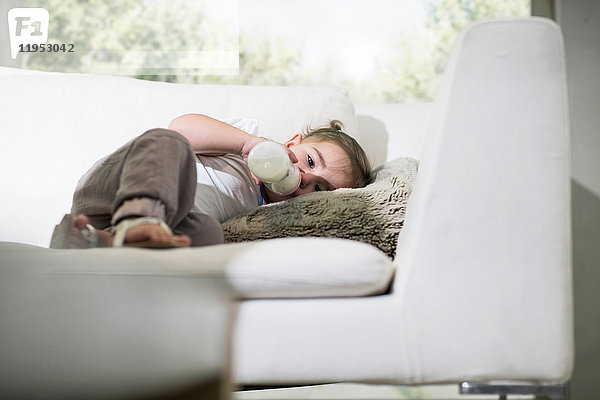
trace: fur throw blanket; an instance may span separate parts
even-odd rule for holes
[[[353,189],[344,188],[333,191],[311,193],[285,201],[262,206],[244,215],[232,218],[222,224],[226,243],[295,236],[332,237],[356,240],[374,245],[380,249],[393,259],[396,251],[398,235],[403,225],[407,201],[412,191],[412,184],[417,173],[418,161],[407,158],[400,158],[382,165],[374,170],[372,183],[363,188]]]

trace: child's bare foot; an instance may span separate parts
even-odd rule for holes
[[[88,217],[84,215],[79,215],[73,218],[68,214],[63,220],[55,229],[50,246],[52,248],[72,248],[109,247],[113,246],[114,235],[106,231],[94,229],[89,223]],[[130,228],[124,227],[125,230],[123,239],[123,244],[132,246],[155,247],[186,247],[191,245],[191,241],[189,237],[172,234],[166,227],[155,223],[143,223],[139,224],[132,224]]]
[[[155,223],[144,223],[134,225],[126,229],[124,244],[134,246],[138,245],[145,247],[189,247],[191,244],[191,240],[188,236],[182,235],[175,235],[164,227]],[[113,238],[111,236],[111,244]]]

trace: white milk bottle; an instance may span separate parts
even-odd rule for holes
[[[279,144],[274,142],[266,141],[254,146],[249,153],[248,158],[248,165],[253,175],[266,185],[268,189],[273,192],[282,195],[288,195],[296,191],[300,184],[301,180],[301,176],[299,170],[291,161],[285,149]]]

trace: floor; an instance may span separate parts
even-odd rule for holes
[[[328,399],[341,400],[406,400],[410,399],[421,400],[485,400],[498,399],[498,396],[482,395],[461,395],[458,390],[458,385],[402,386],[339,383],[339,384],[321,385],[291,388],[236,392],[231,395],[231,400],[299,400],[303,399],[322,400]],[[516,400],[533,399],[533,396],[521,396],[511,395],[507,399]]]

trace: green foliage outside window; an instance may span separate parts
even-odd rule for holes
[[[70,72],[97,71],[124,63],[128,53],[134,50],[192,50],[196,51],[222,49],[224,40],[229,50],[239,51],[239,75],[200,74],[197,70],[183,68],[167,74],[139,73],[132,71],[131,75],[138,78],[173,82],[266,85],[333,85],[346,87],[356,103],[419,102],[433,100],[450,49],[458,32],[471,21],[501,17],[528,16],[530,7],[528,0],[426,0],[426,13],[425,29],[417,33],[402,31],[386,39],[386,50],[375,58],[374,67],[370,74],[354,79],[337,76],[335,66],[322,65],[318,70],[305,68],[299,45],[288,41],[284,36],[258,28],[239,31],[239,42],[227,25],[203,14],[203,1],[174,0],[169,2],[148,0],[30,0],[31,7],[44,7],[50,10],[51,43],[75,43],[78,51],[73,55],[57,54],[26,54],[23,63],[26,68]],[[151,65],[160,61],[151,57],[178,57],[174,52],[166,54],[147,52],[145,63]]]

